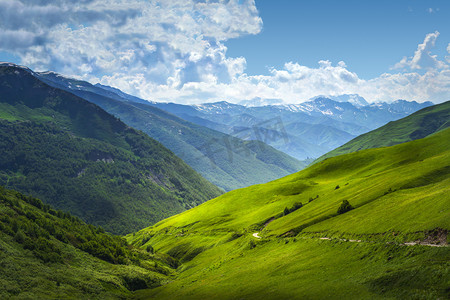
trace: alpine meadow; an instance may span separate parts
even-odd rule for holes
[[[0,299],[165,299],[169,300],[238,299],[450,299],[450,2],[442,0],[354,1],[172,0],[60,0],[48,1],[0,0]]]

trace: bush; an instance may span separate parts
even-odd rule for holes
[[[304,205],[300,202],[296,202],[289,210],[291,212],[292,212],[302,207]]]
[[[25,236],[23,232],[19,230],[19,232],[18,230],[14,237],[14,240],[19,243],[22,244],[24,243],[26,237]]]
[[[256,243],[252,240],[250,240],[248,246],[249,244],[249,248],[252,249],[256,247]]]
[[[349,211],[353,209],[353,208],[348,201],[349,200],[343,200],[342,203],[338,209],[337,213],[340,214],[342,214]]]
[[[285,216],[287,215],[291,212],[290,211],[286,206],[283,213]]]

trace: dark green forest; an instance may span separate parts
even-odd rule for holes
[[[59,209],[69,212],[91,224],[100,225],[110,232],[122,234],[137,230],[157,221],[202,203],[221,194],[220,190],[207,181],[159,143],[146,135],[127,126],[118,119],[108,114],[99,107],[69,93],[52,88],[36,79],[25,71],[2,67],[0,71],[0,102],[1,108],[0,125],[0,185],[37,197]]]
[[[165,254],[157,254],[130,246],[124,238],[106,233],[102,228],[87,224],[78,218],[59,210],[54,209],[40,200],[0,186],[0,264],[2,271],[0,275],[0,298],[44,296],[50,298],[77,298],[90,297],[123,298],[134,290],[159,286],[164,279],[172,273],[173,260]]]

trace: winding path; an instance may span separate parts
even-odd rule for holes
[[[435,244],[416,242],[404,242],[406,243],[399,244],[397,245],[404,246],[410,246],[419,245],[433,247],[447,247],[450,245],[444,244]],[[354,242],[358,243],[365,242],[361,240],[343,239],[337,239],[337,240],[345,242]],[[260,239],[263,237],[259,236],[259,232],[257,232],[252,234],[253,237]],[[326,237],[320,237],[319,240],[332,240],[332,238]]]

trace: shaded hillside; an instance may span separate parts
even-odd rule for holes
[[[414,140],[423,138],[450,126],[450,101],[422,109],[402,119],[391,122],[377,129],[359,136],[345,144],[320,157],[317,161],[320,161],[326,158],[349,153],[365,149],[390,146]]]
[[[164,257],[131,247],[124,238],[104,233],[103,229],[86,224],[79,219],[61,211],[55,210],[38,199],[26,196],[17,192],[0,187],[0,298],[5,299],[17,298],[38,299],[86,298],[93,299],[122,299],[131,295],[134,290],[159,286],[172,271]]]
[[[164,220],[127,238],[138,246],[143,238],[157,250],[168,253],[181,263],[177,280],[159,288],[139,292],[137,296],[144,298],[153,296],[159,299],[231,298],[264,299],[316,298],[349,299],[403,298],[414,299],[448,298],[448,291],[450,253],[447,242],[450,225],[450,203],[447,198],[450,191],[450,129],[446,129],[426,138],[386,148],[371,149],[331,158],[279,180],[230,192],[188,211]]]
[[[58,208],[72,213],[90,223],[104,226],[106,230],[117,233],[129,232],[147,226],[151,223],[197,205],[220,194],[219,189],[207,181],[159,143],[146,135],[129,127],[97,106],[69,93],[48,86],[29,74],[26,70],[14,67],[0,67],[0,155],[2,159],[0,163],[0,184],[40,198]]]
[[[301,162],[259,141],[247,141],[198,125],[186,121],[174,115],[145,103],[147,101],[136,99],[117,90],[98,86],[94,86],[89,83],[63,77],[54,73],[33,73],[48,83],[57,87],[62,88],[100,106],[108,112],[114,115],[130,126],[140,130],[162,143],[208,180],[227,191],[255,184],[268,182],[298,171],[305,167],[306,163]],[[252,132],[253,128],[248,128],[246,132]]]

